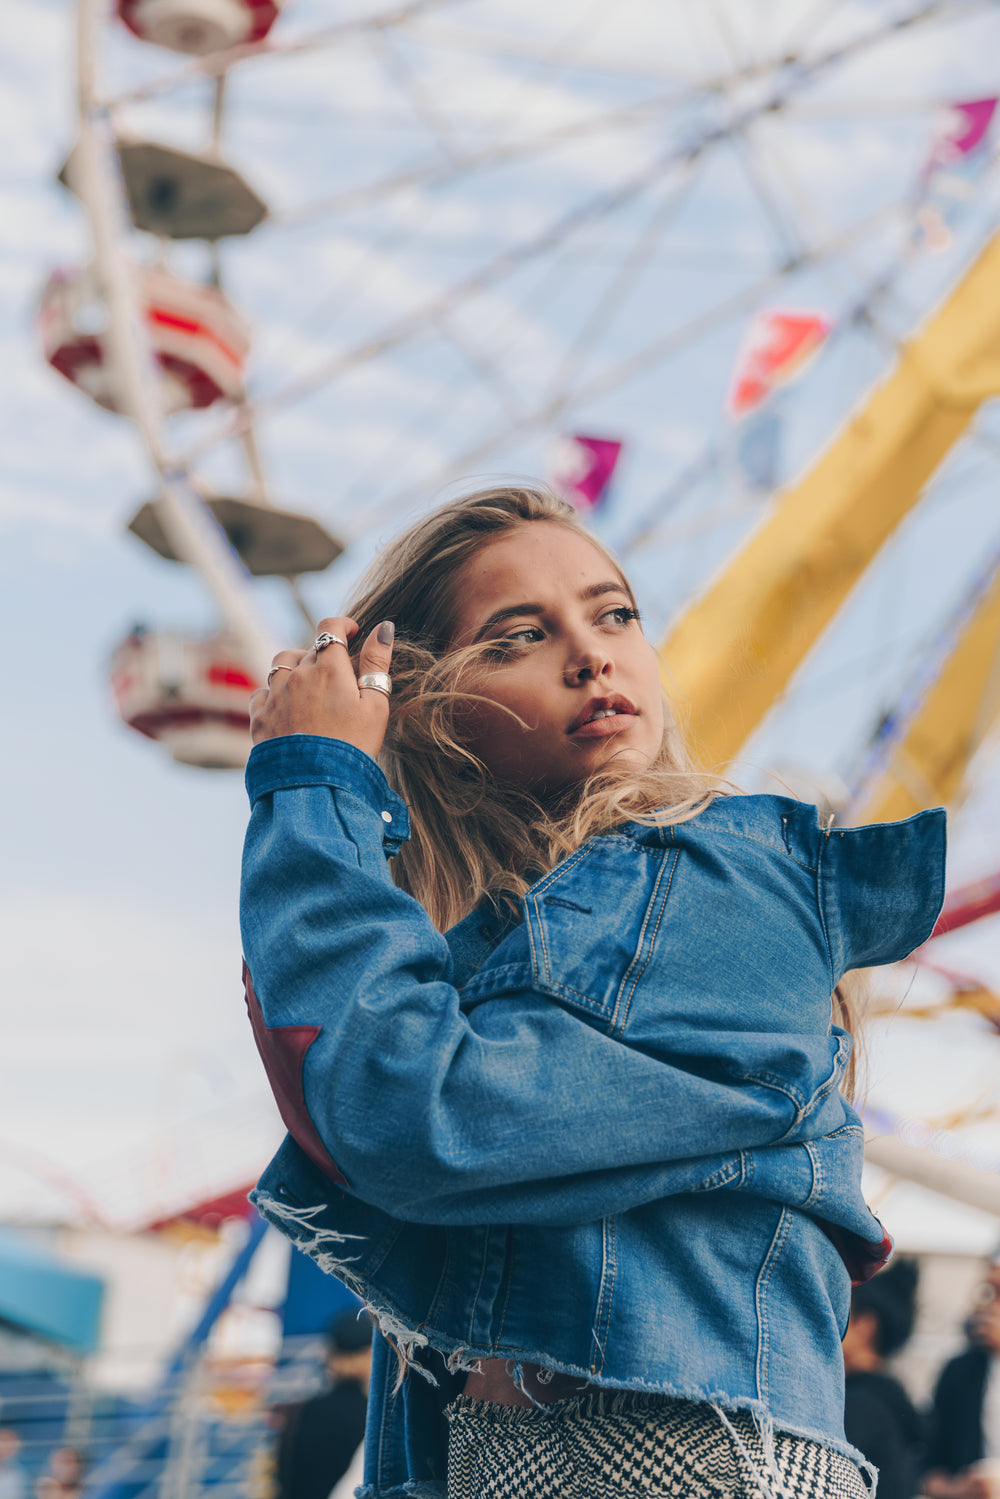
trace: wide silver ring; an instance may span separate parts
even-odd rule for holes
[[[389,674],[384,672],[363,673],[359,678],[359,688],[377,690],[387,696],[391,696],[392,686]]]
[[[312,648],[317,655],[331,644],[338,644],[349,650],[348,642],[338,635],[328,632],[321,632],[316,638]]]
[[[278,671],[285,670],[291,672],[294,668],[284,664],[279,664],[271,667],[267,675],[267,686],[269,687],[273,677]]]

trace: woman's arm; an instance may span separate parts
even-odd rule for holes
[[[399,1218],[415,1221],[511,1221],[532,1215],[544,1195],[546,1220],[598,1174],[616,1175],[630,1206],[700,1183],[727,1153],[776,1142],[788,1129],[793,1107],[785,1093],[754,1083],[720,1082],[650,1057],[597,1030],[544,995],[522,986],[462,1014],[447,944],[415,901],[392,884],[382,842],[405,836],[405,811],[373,761],[352,746],[318,736],[290,736],[257,746],[247,771],[253,809],[244,859],[243,932],[259,1041],[270,1074],[285,1090],[287,1125],[314,1160],[338,1172],[354,1194]],[[602,942],[592,923],[589,938],[599,956]],[[567,1221],[580,1221],[579,1209],[566,1206]],[[615,923],[613,899],[603,920]]]

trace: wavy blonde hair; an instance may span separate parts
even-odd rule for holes
[[[716,793],[715,784],[691,767],[670,711],[658,757],[646,771],[608,768],[557,799],[544,802],[525,789],[499,783],[464,743],[459,721],[478,700],[476,682],[493,641],[458,649],[453,644],[457,592],[463,568],[485,545],[540,521],[557,524],[584,538],[603,554],[631,597],[631,590],[615,558],[581,525],[571,507],[540,487],[500,487],[474,492],[442,506],[407,530],[381,553],[346,610],[359,624],[358,642],[382,620],[392,619],[397,627],[393,658],[393,710],[380,762],[392,787],[408,802],[412,836],[393,863],[396,882],[419,900],[441,931],[463,918],[485,897],[516,908],[531,883],[590,837],[629,819],[667,825],[694,817]]]

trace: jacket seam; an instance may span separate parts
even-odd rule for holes
[[[504,1278],[506,1282],[505,1294],[498,1327],[494,1341],[496,1346],[500,1344],[512,1293],[513,1283],[514,1233],[509,1226],[506,1231],[506,1244],[504,1253],[505,1259]]]
[[[468,1330],[468,1340],[471,1344],[475,1341],[474,1332],[477,1308],[485,1280],[489,1259],[489,1250],[491,1229],[488,1224],[483,1229],[484,1236],[480,1272],[477,1284],[471,1300]]]
[[[825,850],[826,839],[821,845],[819,858],[816,871],[816,896],[817,908],[826,945],[831,996],[838,980],[835,976],[835,965],[826,910],[826,904],[823,891],[823,857]]]
[[[756,1366],[757,1397],[766,1403],[769,1398],[769,1375],[770,1341],[767,1317],[767,1296],[770,1283],[775,1267],[788,1235],[788,1210],[782,1207],[777,1225],[755,1285],[755,1302],[758,1326],[758,1348]]]
[[[540,897],[554,883],[574,869],[595,846],[589,841],[584,844],[569,858],[535,884],[525,897],[525,905],[530,901],[535,920],[527,920],[529,940],[536,977],[539,972],[539,967],[533,927],[537,923],[539,941],[541,945],[546,983],[551,983],[551,972],[545,935],[545,928],[540,909]]]
[[[817,1198],[821,1197],[825,1184],[822,1163],[818,1153],[811,1142],[803,1142],[811,1163],[812,1171],[812,1185],[809,1193],[802,1204],[803,1209],[809,1207]]]
[[[672,858],[662,858],[653,889],[644,917],[635,954],[621,982],[609,1023],[610,1030],[623,1034],[630,1008],[637,986],[650,962],[661,922],[669,897],[672,881],[679,857],[679,850],[675,849]],[[665,890],[659,904],[652,933],[641,965],[636,972],[623,1004],[626,987],[646,943],[646,935],[650,919],[650,914],[658,900],[660,886],[669,863]],[[619,1021],[620,1008],[622,1012]]]
[[[751,842],[779,854],[784,858],[789,858],[800,867],[812,873],[817,873],[817,866],[806,863],[790,852],[783,842],[778,843],[730,828],[717,828],[710,831],[707,837],[732,837]]]
[[[457,1257],[454,1252],[451,1230],[445,1229],[444,1263],[433,1294],[429,1302],[425,1314],[416,1325],[415,1331],[420,1332],[426,1327],[435,1328],[442,1309],[447,1302],[457,1267],[456,1263]]]
[[[607,1339],[609,1334],[611,1310],[616,1274],[616,1219],[612,1216],[602,1219],[603,1258],[601,1284],[599,1291],[593,1332],[594,1346],[590,1368],[590,1372],[596,1374],[602,1372],[606,1356]]]
[[[696,1187],[691,1189],[692,1193],[716,1190],[724,1186],[728,1186],[740,1176],[742,1171],[742,1163],[738,1160],[720,1168]]]

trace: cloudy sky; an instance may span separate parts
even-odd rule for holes
[[[1000,205],[996,169],[984,172],[942,254],[914,246],[914,193],[944,105],[996,94],[1000,19],[987,4],[878,0],[718,0],[711,5],[454,0],[413,6],[290,0],[275,32],[276,53],[235,68],[228,83],[222,148],[269,204],[271,218],[251,237],[222,247],[223,284],[254,327],[249,389],[273,500],[315,515],[349,544],[342,560],[303,587],[315,615],[333,612],[383,537],[450,487],[500,475],[539,476],[561,431],[586,431],[626,442],[619,479],[597,529],[624,553],[655,637],[753,523],[763,503],[740,483],[724,401],[751,313],[779,306],[819,310],[839,328],[822,357],[782,400],[781,478],[798,474],[892,359],[895,348],[996,227]],[[134,622],[206,633],[218,620],[203,580],[152,555],[123,528],[156,485],[136,430],[92,404],[43,364],[35,324],[38,292],[53,268],[81,266],[90,254],[86,214],[54,179],[74,140],[74,7],[66,0],[9,0],[0,59],[5,136],[0,225],[3,462],[0,471],[0,596],[5,638],[5,781],[0,906],[4,1046],[0,1058],[0,1217],[89,1210],[125,1222],[254,1176],[278,1135],[242,1012],[235,902],[245,807],[240,774],[180,767],[117,720],[108,685],[108,655]],[[873,727],[939,633],[996,535],[1000,414],[987,408],[745,754],[748,784],[766,765],[849,782]],[[967,1020],[929,1026],[903,1020],[873,1036],[873,1097],[905,1114],[938,1119],[961,1102],[994,1102],[997,1041]],[[99,28],[99,74],[119,132],[197,150],[207,142],[210,84],[183,60],[136,42],[107,15]],[[997,868],[1000,778],[986,756],[952,835],[954,884]],[[168,425],[170,452],[197,450],[204,480],[239,493],[246,475],[216,411]],[[1000,942],[989,928],[950,941],[946,960],[1000,984]],[[273,583],[255,589],[260,615],[275,638],[296,640],[301,626],[285,590]],[[918,1237],[929,1214],[919,1195],[895,1194],[900,1225]],[[1000,1136],[987,1124],[962,1135],[982,1159],[1000,1160]],[[195,279],[208,271],[202,247],[179,246],[170,265]],[[952,1236],[983,1242],[991,1229],[953,1213]],[[127,253],[149,264],[159,251],[148,236],[128,235]],[[846,316],[864,302],[871,317],[847,328]]]

